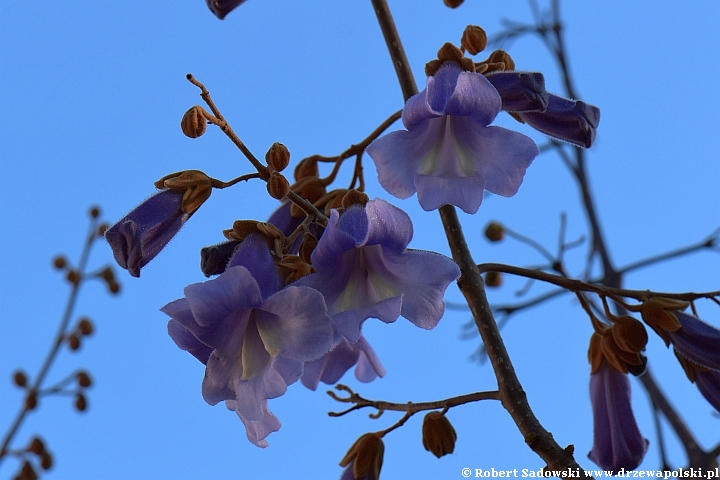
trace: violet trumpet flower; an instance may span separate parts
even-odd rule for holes
[[[502,99],[493,85],[480,73],[463,71],[458,63],[449,61],[442,64],[434,76],[428,77],[425,90],[410,98],[403,109],[402,120],[407,130],[392,132],[374,141],[367,149],[377,168],[379,181],[385,190],[398,198],[405,199],[417,192],[420,205],[425,210],[433,210],[447,204],[456,205],[469,214],[476,213],[483,199],[483,190],[508,197],[517,193],[527,168],[539,152],[537,145],[527,136],[501,127],[489,126],[501,109]]]

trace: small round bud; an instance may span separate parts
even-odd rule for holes
[[[641,322],[630,316],[623,316],[611,318],[613,322],[612,331],[613,337],[617,345],[621,350],[632,353],[639,353],[645,349],[648,339],[647,332]]]
[[[75,351],[79,349],[81,345],[80,338],[75,335],[71,335],[66,338],[68,345],[68,346],[71,350]]]
[[[502,283],[502,276],[500,272],[490,271],[485,274],[485,282],[488,287],[499,287]]]
[[[316,160],[311,157],[304,159],[295,167],[294,176],[295,180],[299,182],[301,180],[307,177],[319,177],[319,169],[317,160]]]
[[[369,202],[369,198],[367,194],[355,189],[351,189],[346,192],[341,201],[341,206],[344,208],[348,208],[349,206],[358,204],[365,205]]]
[[[26,410],[34,410],[37,406],[38,402],[37,393],[33,391],[30,391],[26,397],[25,400],[25,406]]]
[[[200,106],[197,105],[190,108],[183,116],[181,122],[181,128],[183,133],[190,138],[196,138],[204,134],[206,130],[206,121],[204,109]]]
[[[487,36],[484,30],[480,26],[468,25],[464,31],[461,40],[461,44],[469,54],[474,55],[484,50],[487,44]]]
[[[37,455],[41,455],[45,451],[45,447],[44,443],[40,437],[35,436],[31,441],[30,445],[28,446],[27,451],[34,453]]]
[[[23,464],[23,466],[19,474],[15,478],[15,480],[37,480],[39,477],[35,471],[30,463],[26,460]]]
[[[266,154],[266,161],[269,167],[272,171],[279,172],[283,171],[288,166],[290,159],[290,153],[286,146],[281,143],[275,142],[270,148]]]
[[[83,335],[87,336],[92,334],[94,330],[94,328],[92,322],[87,318],[83,318],[79,321],[78,325],[78,329]]]
[[[448,7],[453,9],[458,7],[465,1],[463,0],[443,0],[444,4]]]
[[[79,285],[81,278],[81,276],[79,272],[75,270],[69,270],[66,275],[66,279],[71,283],[75,285]]]
[[[40,455],[41,459],[40,465],[44,470],[48,470],[52,468],[53,462],[52,456],[46,451]]]
[[[79,411],[85,411],[87,408],[87,401],[84,395],[80,393],[77,393],[75,397],[75,408]]]
[[[502,63],[504,67],[502,70],[514,70],[515,66],[514,62],[509,54],[503,50],[497,50],[492,52],[488,59],[487,63]]]
[[[57,256],[53,259],[53,267],[59,270],[62,269],[67,265],[67,261],[65,257],[61,255]]]
[[[13,381],[16,386],[21,387],[25,387],[27,384],[27,378],[24,372],[23,372],[19,370],[13,373]]]
[[[100,211],[99,207],[95,206],[94,206],[90,208],[89,213],[90,217],[94,219],[99,217],[100,215]]]
[[[281,173],[273,172],[270,177],[267,183],[267,190],[271,197],[279,200],[284,198],[290,190],[290,186],[288,181]]]
[[[116,282],[108,282],[107,286],[108,286],[109,291],[113,294],[118,294],[120,291],[120,284]]]
[[[76,375],[76,379],[79,385],[84,388],[90,387],[92,385],[92,381],[90,377],[87,372],[83,371],[79,371]]]
[[[464,55],[462,51],[457,47],[451,43],[447,42],[438,50],[437,57],[441,62],[452,61],[460,62]]]
[[[505,232],[504,227],[500,224],[496,222],[492,222],[487,225],[484,233],[487,239],[492,242],[499,242],[503,240]]]
[[[435,411],[427,414],[424,418],[422,428],[422,442],[426,450],[431,452],[438,458],[450,453],[453,453],[455,444],[457,437],[456,431],[447,418],[442,412]]]
[[[98,226],[97,235],[100,237],[104,236],[105,233],[109,227],[109,224],[105,223],[102,223],[102,224]]]

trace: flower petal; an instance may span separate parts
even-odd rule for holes
[[[189,352],[204,364],[206,364],[213,348],[206,345],[200,341],[193,335],[191,331],[175,320],[171,319],[168,323],[168,332],[170,336],[179,348]]]
[[[493,86],[483,75],[472,72],[462,72],[457,79],[457,84],[452,96],[448,100],[444,111],[445,115],[470,117],[483,127],[487,126],[493,121],[500,111],[502,103],[501,97]]]
[[[588,457],[602,469],[616,471],[622,468],[626,470],[633,470],[640,464],[647,450],[648,441],[642,437],[635,420],[630,401],[630,384],[626,374],[619,372],[604,362],[598,371],[591,375],[590,386],[590,395],[593,409],[594,437],[593,447]]]
[[[407,213],[383,200],[379,199],[373,199],[365,205],[365,213],[369,222],[367,240],[363,243],[366,245],[382,244],[384,250],[400,254],[405,251],[413,236],[413,228],[411,220]]]
[[[265,439],[270,433],[278,431],[281,426],[280,421],[269,411],[266,400],[261,405],[263,415],[260,420],[252,421],[245,418],[238,413],[238,416],[246,428],[246,434],[249,441],[259,447],[265,448],[269,445]],[[225,402],[228,409],[237,412],[237,402],[233,400],[229,400]]]
[[[311,361],[325,354],[332,348],[333,332],[324,299],[320,292],[306,287],[288,286],[266,300],[261,309],[256,311],[257,327],[265,347],[273,356],[281,355],[290,359],[300,361]]]
[[[457,206],[467,213],[472,214],[476,213],[483,199],[483,190],[485,186],[485,179],[479,175],[461,177],[451,176],[446,177],[423,175],[416,175],[415,181],[418,191],[418,200],[422,208],[426,211],[431,211],[448,204]]]
[[[570,100],[550,94],[547,110],[543,112],[522,112],[518,113],[523,120],[537,130],[551,136],[571,143],[577,146],[589,148],[594,141],[600,117],[600,112],[598,108],[578,100]]]
[[[548,93],[545,89],[544,78],[542,74],[537,72],[499,71],[489,74],[486,78],[496,89],[502,100],[502,110],[517,112],[524,112],[529,111],[542,112],[546,110],[548,105],[549,99]]]
[[[709,325],[696,317],[678,311],[674,312],[681,324],[681,328],[674,332],[669,332],[670,340],[679,353],[691,361],[699,365],[716,370],[720,370],[720,330]]]
[[[247,268],[252,277],[259,287],[264,299],[276,292],[283,286],[277,273],[276,266],[269,248],[265,240],[260,233],[250,235],[244,239],[228,262],[227,269],[237,266],[241,266]]]
[[[713,370],[697,370],[695,374],[695,383],[700,392],[713,407],[720,413],[720,372]]]
[[[225,16],[237,7],[243,4],[247,0],[206,0],[207,5],[212,12],[218,19],[223,20]]]

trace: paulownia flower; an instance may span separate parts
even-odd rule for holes
[[[171,317],[168,326],[169,334],[180,348],[188,351],[206,365],[202,388],[202,396],[211,406],[225,400],[228,407],[235,410],[245,425],[248,439],[260,447],[267,447],[266,436],[280,427],[279,421],[268,411],[267,400],[284,394],[288,386],[301,376],[303,363],[318,359],[333,347],[333,331],[323,298],[319,292],[303,286],[290,286],[282,288],[270,250],[259,234],[251,234],[240,245],[231,259],[226,270],[216,278],[203,283],[193,284],[185,288],[185,297],[170,303],[160,309]]]
[[[112,249],[115,260],[134,277],[140,277],[140,269],[149,263],[168,243],[177,234],[190,215],[182,210],[183,191],[172,189],[165,189],[153,195],[138,206],[105,232],[105,237]]]
[[[420,328],[434,329],[444,312],[443,294],[450,283],[461,275],[458,266],[450,259],[437,253],[407,250],[413,231],[409,215],[383,200],[375,199],[363,205],[352,205],[341,216],[337,210],[332,210],[327,226],[311,256],[312,264],[317,272],[302,278],[293,284],[310,287],[322,293],[337,331],[353,342],[358,341],[362,322],[368,318],[377,318],[387,323],[395,321],[400,314]]]
[[[711,326],[699,319],[693,316],[676,310],[674,314],[680,322],[681,327],[677,331],[668,332],[670,341],[679,354],[697,364],[713,370],[720,370],[720,330]]]
[[[541,112],[534,111],[517,112],[520,118],[538,131],[581,147],[589,148],[595,140],[596,132],[600,118],[600,112],[597,107],[578,100],[570,100],[550,94],[547,109]]]
[[[587,456],[604,470],[616,471],[622,468],[626,470],[633,470],[640,464],[647,450],[648,442],[641,434],[638,427],[632,410],[630,398],[630,384],[626,374],[619,372],[604,360],[596,373],[591,374],[590,387],[590,394],[593,413],[594,435],[593,448]]]
[[[380,183],[391,195],[404,199],[417,192],[420,205],[424,210],[432,210],[447,204],[456,205],[471,215],[477,211],[483,199],[483,189],[509,198],[517,192],[527,168],[540,151],[529,137],[501,127],[489,126],[501,109],[502,99],[495,87],[481,74],[463,71],[458,63],[449,61],[442,65],[435,75],[428,77],[425,90],[410,98],[403,109],[402,120],[407,130],[392,132],[374,141],[366,150],[376,164]]]
[[[332,351],[320,358],[305,364],[301,380],[302,384],[312,390],[316,390],[320,381],[327,384],[335,384],[351,368],[355,366],[355,376],[359,381],[367,383],[385,375],[385,370],[374,351],[362,334],[354,344],[342,336],[339,343]]]

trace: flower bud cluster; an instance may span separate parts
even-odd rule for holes
[[[622,373],[632,373],[636,375],[640,374],[644,371],[647,360],[641,352],[645,350],[648,339],[647,333],[642,323],[630,316],[611,316],[612,325],[608,327],[597,325],[591,338],[588,354],[592,374],[597,373],[605,359],[613,368]]]

